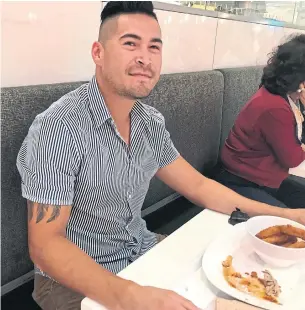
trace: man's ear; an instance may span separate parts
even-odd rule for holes
[[[103,62],[104,58],[104,48],[102,44],[100,42],[96,41],[95,41],[92,46],[91,52],[92,56],[92,58],[94,62],[97,66],[101,66]]]

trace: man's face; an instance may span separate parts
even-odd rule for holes
[[[103,81],[106,81],[109,86],[119,95],[132,99],[138,99],[148,96],[151,91],[159,80],[162,61],[162,50],[161,31],[158,22],[153,18],[144,14],[123,14],[108,22],[113,24],[105,25],[105,29],[112,27],[110,32],[106,34],[107,39],[102,44],[102,55],[100,65],[100,73]]]

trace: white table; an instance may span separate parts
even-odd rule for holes
[[[298,167],[290,169],[289,172],[290,174],[305,178],[305,161],[301,163]]]
[[[206,248],[210,241],[220,234],[226,233],[231,227],[228,223],[228,216],[208,210],[204,210],[199,214],[177,230],[163,241],[118,274],[121,278],[131,280],[141,285],[147,285],[167,289],[171,289],[180,292],[183,285],[188,284],[200,287],[201,297],[206,299],[208,305],[202,309],[209,310],[214,310],[213,302],[217,295],[221,295],[221,293],[210,286],[204,275],[201,271],[201,259]],[[86,297],[82,302],[81,310],[107,310],[105,307]],[[291,169],[288,173],[305,178],[305,161],[295,168]]]
[[[131,280],[141,285],[146,285],[175,290],[179,292],[183,286],[190,282],[190,285],[200,285],[201,298],[205,299],[206,306],[202,309],[213,310],[213,302],[219,292],[210,287],[201,270],[201,260],[204,252],[209,242],[217,236],[225,233],[232,227],[228,222],[228,216],[208,210],[204,210],[148,252],[118,274],[121,278]],[[103,306],[86,297],[82,302],[81,307],[82,310],[107,310]]]

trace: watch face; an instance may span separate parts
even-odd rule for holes
[[[229,224],[233,225],[233,226],[239,223],[237,221],[230,218],[228,222],[229,222]]]

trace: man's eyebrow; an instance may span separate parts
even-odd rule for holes
[[[159,38],[154,38],[150,40],[152,41],[150,42],[153,42],[163,44],[163,41]]]
[[[138,35],[130,33],[127,33],[123,35],[120,37],[120,41],[122,39],[128,38],[132,38],[137,40],[141,40],[141,37]],[[162,40],[159,38],[153,38],[149,41],[153,42],[163,44]]]
[[[120,37],[120,39],[129,38],[138,39],[136,40],[141,40],[141,37],[135,34],[129,33],[128,33],[124,34],[124,35]]]

